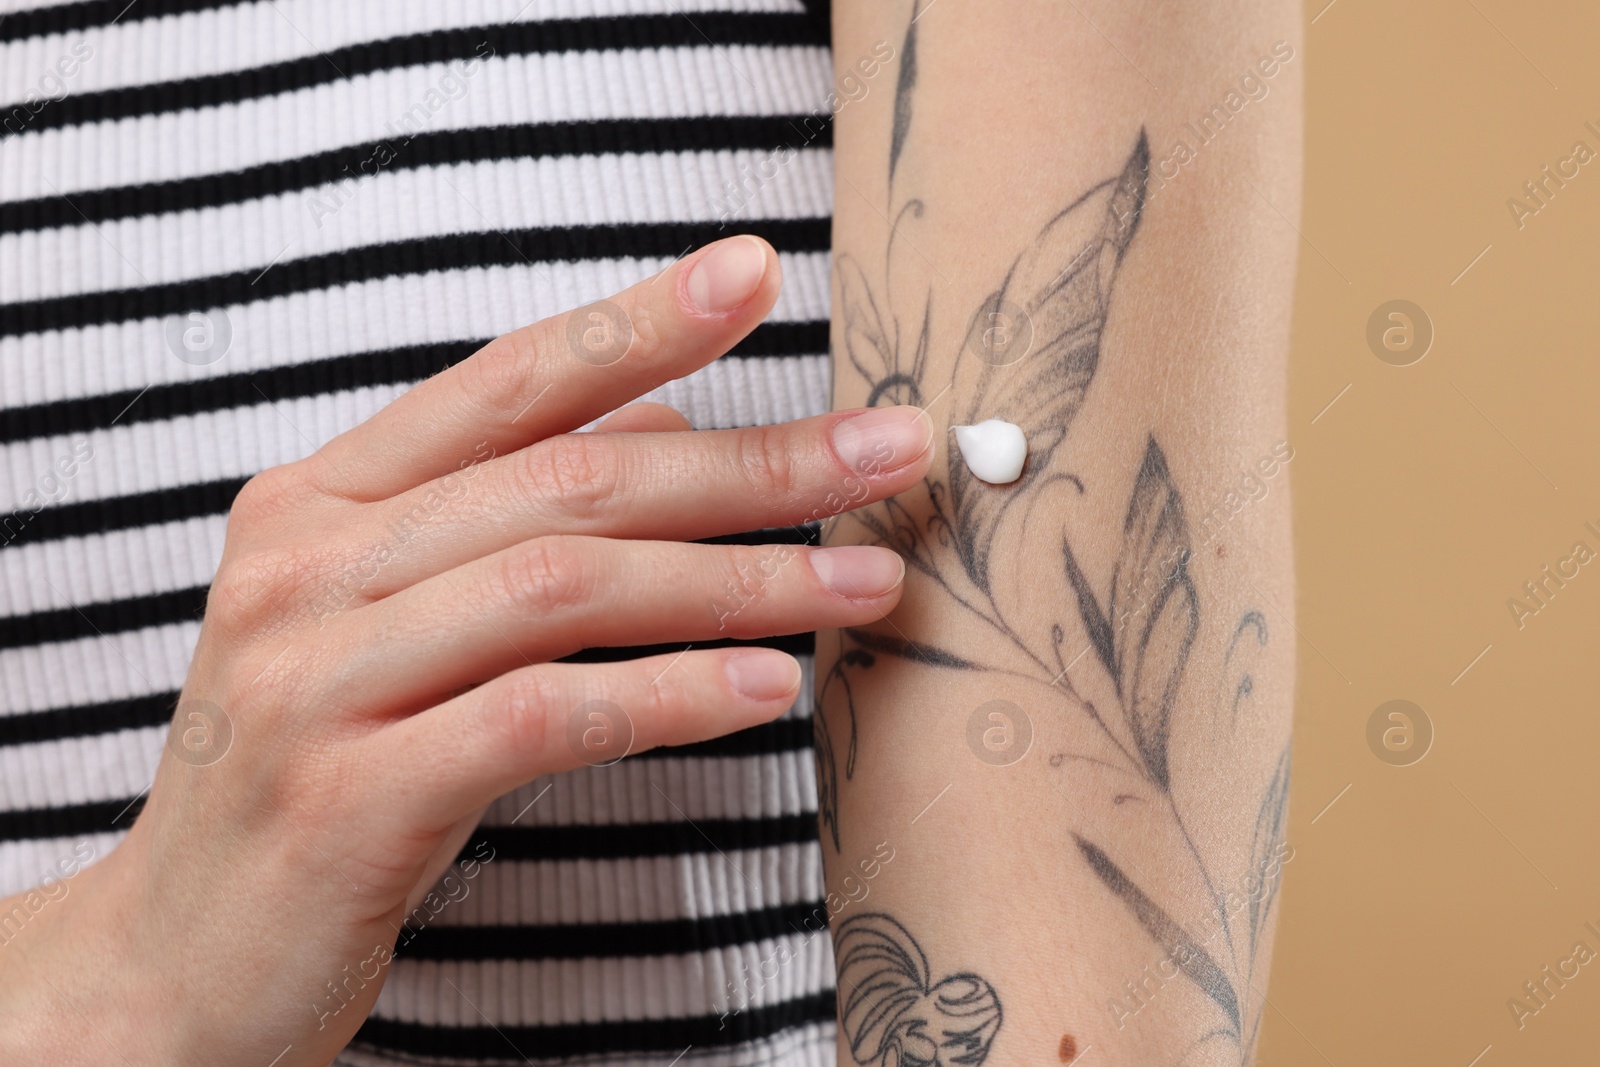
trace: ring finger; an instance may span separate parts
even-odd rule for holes
[[[359,655],[340,656],[329,698],[366,707],[410,708],[517,667],[554,660],[584,649],[756,637],[866,624],[879,619],[899,601],[904,574],[903,560],[889,549],[867,546],[814,549],[791,545],[723,546],[573,537],[538,538],[469,563],[333,620],[330,647],[361,650]]]

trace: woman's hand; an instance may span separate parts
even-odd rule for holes
[[[772,308],[780,283],[776,254],[753,237],[718,242],[613,299],[506,335],[301,461],[257,475],[238,496],[183,697],[147,804],[126,840],[6,947],[0,971],[0,1061],[10,1064],[325,1065],[355,1032],[377,996],[404,912],[450,862],[489,801],[536,777],[644,749],[703,740],[777,717],[800,689],[799,664],[779,651],[728,647],[595,666],[554,662],[583,648],[743,638],[871,623],[898,602],[904,566],[888,549],[713,546],[682,541],[816,520],[897,493],[922,478],[932,449],[927,420],[905,408],[840,413],[779,426],[700,432],[657,404],[624,409],[591,434],[572,431],[725,352]]]

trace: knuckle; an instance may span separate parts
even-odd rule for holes
[[[304,502],[308,487],[294,466],[286,465],[267,469],[250,478],[235,497],[229,513],[229,527],[231,532],[243,528],[254,528],[282,515]]]
[[[712,611],[722,629],[726,629],[742,612],[759,606],[773,595],[782,567],[797,554],[792,545],[732,547],[717,560],[712,580],[715,594],[712,604]]]
[[[633,359],[647,362],[652,361],[662,353],[665,344],[662,326],[657,313],[653,311],[647,302],[642,301],[635,303],[623,303],[624,310],[628,317],[631,331],[631,336],[628,354]]]
[[[497,718],[503,742],[510,750],[521,754],[539,764],[549,746],[552,716],[559,705],[559,696],[553,683],[537,670],[521,670],[506,679]]]
[[[680,732],[677,728],[677,720],[681,717],[683,709],[690,703],[682,680],[671,676],[673,672],[669,670],[666,675],[641,690],[634,701],[641,720],[647,724],[646,729],[656,736],[676,737]]]
[[[614,448],[586,434],[563,434],[525,450],[525,484],[528,492],[538,500],[574,517],[589,517],[614,496],[620,485],[620,472]]]
[[[586,550],[580,549],[575,539],[552,537],[533,540],[506,554],[502,566],[501,584],[506,596],[513,606],[530,612],[551,613],[580,606],[587,602],[594,593],[596,582],[593,565]]]
[[[741,431],[737,439],[737,458],[744,475],[757,490],[765,493],[787,496],[796,488],[799,475],[795,457],[781,428],[770,426],[758,426]]]
[[[464,389],[472,401],[492,416],[514,417],[522,412],[536,396],[534,370],[540,361],[539,324],[515,330],[496,339],[461,365]]]
[[[206,619],[225,632],[237,634],[266,629],[277,629],[292,612],[318,568],[310,553],[293,547],[278,547],[244,553],[226,562],[219,570],[209,590],[206,609]]]

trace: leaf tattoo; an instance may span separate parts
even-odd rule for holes
[[[813,730],[819,793],[819,817],[825,829],[830,832],[836,851],[840,850],[840,833],[837,816],[839,779],[834,747],[825,715],[813,714]],[[846,757],[845,777],[853,777],[857,748],[855,708],[848,668],[869,669],[876,663],[872,652],[862,649],[849,649],[844,646],[850,631],[843,631],[840,637],[840,653],[827,675],[818,695],[819,704],[827,698],[831,687],[838,685],[845,693],[845,705],[848,710],[849,740]]]
[[[1047,474],[1055,452],[1082,404],[1098,364],[1100,340],[1118,267],[1142,216],[1149,165],[1148,140],[1142,130],[1120,176],[1095,187],[1051,220],[973,317],[954,381],[958,396],[967,398],[962,422],[973,423],[998,410],[1023,429],[1030,450],[1022,479],[1003,493],[975,479],[963,464],[952,465],[949,477],[962,561],[975,584],[989,587],[989,553],[1003,512],[1025,498],[1031,483]],[[1002,336],[1005,344],[1027,348],[1019,358],[996,353]],[[996,366],[1001,357],[1013,360]]]
[[[901,51],[901,61],[897,82],[889,162],[889,179],[892,185],[895,170],[910,127],[912,94],[916,79],[916,43],[917,21],[921,14],[922,7],[919,0],[907,27]]]
[[[1110,613],[1113,621],[1114,672],[1134,741],[1152,780],[1164,790],[1170,789],[1168,741],[1175,698],[1199,624],[1199,606],[1194,586],[1187,570],[1191,544],[1181,500],[1172,483],[1164,455],[1153,438],[1149,439],[1124,524],[1124,546],[1113,577]]]
[[[952,974],[935,983],[925,954],[903,925],[885,913],[864,913],[843,922],[834,936],[839,978],[841,1025],[855,1062],[863,1067],[974,1067],[984,1062],[1003,1019],[1000,1001],[990,982],[971,972]]]
[[[978,669],[978,665],[956,654],[926,643],[911,641],[899,635],[887,636],[864,630],[851,628],[844,631],[845,635],[868,650],[920,661],[928,665],[960,670]]]
[[[1250,610],[1243,614],[1230,641],[1224,661],[1224,669],[1218,680],[1224,685],[1238,671],[1231,698],[1221,695],[1217,702],[1220,706],[1225,699],[1229,705],[1231,728],[1237,728],[1241,706],[1254,691],[1254,678],[1248,671],[1235,665],[1235,660],[1240,650],[1241,639],[1248,631],[1254,635],[1256,649],[1265,648],[1269,639],[1267,621],[1260,611]]]
[[[1114,894],[1122,900],[1149,934],[1194,983],[1218,1004],[1236,1031],[1239,1025],[1238,1001],[1227,975],[1206,950],[1116,866],[1101,849],[1075,834],[1078,846],[1091,868]]]
[[[1287,805],[1291,772],[1291,757],[1289,749],[1285,748],[1280,756],[1271,781],[1259,807],[1252,841],[1251,858],[1251,873],[1257,890],[1250,895],[1249,919],[1252,956],[1275,898],[1281,878],[1279,854],[1285,839]]]
[[[819,706],[836,686],[842,691],[848,715],[849,737],[843,777],[850,779],[854,774],[858,744],[854,694],[851,688],[850,669],[869,669],[875,665],[877,654],[894,656],[932,666],[958,670],[979,670],[979,665],[936,646],[911,641],[899,635],[884,635],[854,628],[840,630],[840,652],[825,678],[818,696]],[[839,774],[833,741],[826,717],[819,712],[813,715],[813,734],[816,753],[820,820],[832,838],[836,852],[841,849],[838,816]]]

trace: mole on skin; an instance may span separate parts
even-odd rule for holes
[[[987,483],[1001,485],[1013,482],[1020,477],[1027,455],[1027,443],[1021,428],[1014,424],[998,419],[988,419],[973,426],[952,426],[960,453],[974,476]]]

